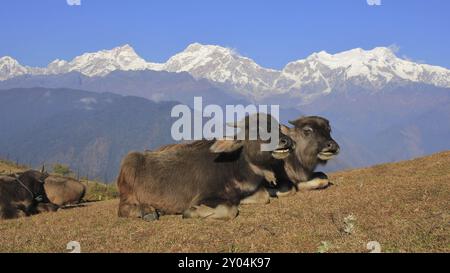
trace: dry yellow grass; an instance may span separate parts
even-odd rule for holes
[[[240,214],[235,220],[227,222],[208,220],[182,220],[180,216],[167,216],[156,222],[147,222],[137,219],[121,219],[116,216],[117,200],[113,200],[88,204],[84,207],[71,209],[14,220],[0,221],[0,252],[66,252],[66,244],[72,240],[80,242],[82,252],[318,252],[367,252],[366,245],[368,241],[379,241],[382,252],[450,252],[450,152],[444,152],[427,157],[391,164],[378,165],[370,168],[339,172],[329,175],[335,186],[320,191],[299,193],[295,196],[273,200],[269,205],[241,206]]]
[[[0,174],[9,174],[17,172],[19,172],[25,169],[25,166],[21,166],[21,165],[18,166],[9,161],[1,160],[0,161]]]

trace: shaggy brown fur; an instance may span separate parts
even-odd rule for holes
[[[85,194],[86,190],[86,186],[80,182],[72,178],[56,176],[52,175],[47,178],[44,185],[45,191],[50,202],[56,205],[61,206],[80,203]]]
[[[120,192],[119,217],[143,217],[149,220],[157,219],[160,214],[181,214],[185,217],[194,217],[228,219],[235,217],[237,213],[237,206],[242,199],[254,193],[263,182],[264,170],[270,170],[272,165],[277,161],[270,152],[262,152],[260,148],[262,141],[234,140],[219,140],[215,141],[201,140],[190,143],[170,145],[163,147],[156,151],[143,153],[133,152],[127,155],[122,162],[117,184]],[[282,134],[279,141],[284,144],[280,149],[291,148],[292,141]]]

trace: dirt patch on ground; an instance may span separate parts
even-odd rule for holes
[[[0,252],[67,252],[66,246],[69,241],[80,241],[82,252],[367,252],[366,244],[370,241],[378,241],[383,252],[450,252],[450,151],[399,163],[378,165],[370,168],[339,172],[329,175],[334,185],[327,189],[313,192],[301,192],[294,196],[273,200],[267,205],[249,205],[240,207],[240,214],[235,220],[226,222],[210,220],[182,220],[180,216],[167,216],[151,223],[136,219],[121,219],[116,216],[118,200],[90,203],[83,207],[63,210],[15,220],[0,221]]]

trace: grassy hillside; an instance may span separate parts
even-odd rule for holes
[[[72,240],[80,242],[82,252],[367,252],[366,246],[369,241],[379,241],[382,252],[450,252],[450,151],[418,159],[391,164],[378,165],[368,168],[334,173],[330,175],[334,185],[325,190],[299,193],[295,196],[274,200],[268,205],[241,207],[240,214],[235,220],[226,222],[210,220],[182,220],[180,216],[167,216],[156,222],[147,222],[137,219],[121,219],[116,216],[117,200],[89,203],[85,207],[63,210],[56,213],[43,214],[28,218],[0,222],[0,252],[66,252],[66,244]]]

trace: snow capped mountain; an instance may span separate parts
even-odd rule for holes
[[[244,94],[249,94],[253,97],[263,97],[275,94],[292,92],[297,96],[302,96],[308,99],[332,92],[335,88],[349,83],[373,90],[378,90],[392,83],[399,83],[407,81],[424,83],[442,87],[450,87],[450,70],[441,67],[415,63],[397,57],[391,49],[386,47],[378,47],[371,50],[365,50],[358,48],[335,54],[330,54],[324,51],[314,53],[305,59],[299,60],[289,63],[280,71],[264,68],[255,63],[252,59],[238,55],[234,50],[218,46],[194,43],[187,47],[184,51],[173,56],[166,63],[161,65],[160,69],[172,72],[188,72],[196,78],[204,78],[216,83],[225,84]]]
[[[415,63],[404,59],[398,58],[391,49],[384,47],[378,47],[371,50],[364,50],[359,48],[335,54],[330,54],[324,51],[317,53],[311,55],[305,59],[292,62],[285,66],[280,76],[274,83],[274,89],[282,92],[297,91],[306,96],[316,96],[325,93],[331,92],[336,86],[350,83],[370,89],[378,90],[384,87],[390,83],[397,83],[405,81],[418,82],[434,85],[440,87],[450,87],[450,70],[441,67]]]
[[[249,92],[256,93],[271,90],[274,80],[280,75],[279,71],[264,68],[255,63],[252,59],[241,56],[231,49],[213,45],[204,45],[195,43],[188,46],[184,51],[173,56],[163,65],[163,69],[170,72],[187,72],[196,78],[204,78],[220,84],[225,84],[232,87],[238,91],[247,93]]]
[[[115,70],[125,70],[123,71],[133,70],[158,69],[158,64],[149,63],[137,55],[137,54],[129,44],[123,46],[117,47],[110,50],[104,50],[92,53],[86,53],[74,58],[73,60],[69,62],[57,59],[48,65],[46,73],[51,74],[55,74],[66,73],[72,71],[77,71],[87,76],[103,76]]]
[[[63,73],[63,71],[67,71],[66,72],[70,69],[68,69],[69,64],[68,62],[64,60],[57,59],[53,61],[47,66],[46,74],[54,74]]]
[[[28,68],[21,65],[20,65],[18,61],[8,56],[6,56],[0,58],[0,80],[5,80],[18,76],[23,75],[28,73]]]
[[[288,63],[281,71],[261,67],[251,59],[240,55],[231,49],[215,45],[204,45],[196,43],[190,45],[183,51],[173,56],[166,63],[154,63],[148,62],[139,56],[130,45],[126,45],[107,50],[83,54],[70,61],[56,59],[45,68],[28,67],[20,65],[17,61],[10,57],[0,58],[0,80],[5,80],[25,74],[40,75],[59,74],[76,71],[90,77],[97,76],[104,76],[115,70],[133,71],[138,70],[159,70],[171,72],[187,72],[197,79],[206,79],[218,85],[255,98],[260,98],[278,94],[286,93],[309,100],[315,97],[330,93],[337,88],[350,84],[375,91],[383,88],[388,85],[406,82],[415,82],[450,88],[450,70],[441,67],[417,63],[399,58],[395,54],[390,48],[378,47],[371,50],[365,50],[358,48],[335,54],[330,54],[324,51],[312,54],[306,58]]]
[[[133,70],[144,70],[148,69],[153,70],[160,70],[162,65],[147,62],[138,55],[129,44],[123,46],[117,47],[110,50],[103,50],[92,53],[85,53],[76,57],[69,62],[64,60],[57,59],[50,63],[46,68],[30,67],[20,65],[15,59],[7,56],[0,59],[0,80],[4,80],[26,74],[37,75],[60,74],[76,71],[90,77],[97,76],[104,76],[115,70],[122,70],[126,71]]]

